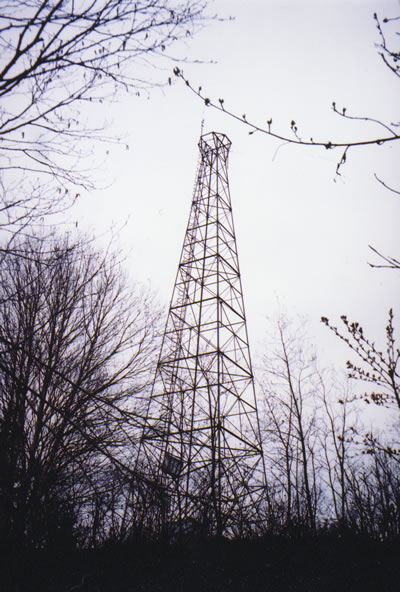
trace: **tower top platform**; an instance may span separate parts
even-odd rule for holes
[[[205,151],[210,149],[215,150],[225,149],[228,152],[231,146],[231,142],[227,136],[222,133],[213,131],[208,133],[201,136],[199,144],[200,151]]]

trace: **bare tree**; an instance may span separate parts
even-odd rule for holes
[[[50,246],[34,239],[19,245],[20,256],[7,258],[0,271],[0,461],[2,478],[0,488],[0,519],[3,540],[19,545],[23,543],[41,546],[48,544],[58,536],[71,537],[80,521],[93,530],[102,528],[97,500],[111,500],[112,487],[111,470],[114,465],[129,475],[136,437],[141,426],[138,402],[145,395],[156,342],[154,338],[157,324],[150,297],[128,285],[116,257],[99,255],[85,242],[73,244],[67,239],[54,239]]]
[[[379,434],[379,430],[366,432],[363,426],[362,399],[367,399],[379,405],[396,405],[395,399],[379,396],[375,393],[364,394],[362,398],[355,397],[349,383],[343,387],[336,374],[321,373],[318,367],[316,355],[307,345],[304,330],[296,331],[281,319],[278,323],[278,348],[265,358],[264,393],[265,406],[264,427],[264,448],[273,508],[268,526],[271,530],[291,535],[293,532],[326,529],[333,534],[351,532],[382,540],[394,540],[399,534],[399,474],[400,468],[398,447],[388,443],[388,435]],[[367,370],[360,368],[362,381]]]
[[[277,348],[275,352],[264,357],[265,378],[264,383],[265,417],[265,456],[274,482],[283,508],[283,523],[286,528],[298,527],[314,530],[316,526],[321,493],[319,482],[320,463],[318,445],[318,414],[316,410],[321,378],[317,371],[313,355],[310,356],[303,342],[304,336],[300,333],[296,334],[291,330],[287,321],[280,319],[277,326]]]
[[[400,374],[399,370],[400,350],[396,345],[393,312],[390,308],[386,330],[386,342],[384,351],[377,347],[376,343],[366,336],[362,327],[358,322],[349,322],[345,314],[341,317],[344,327],[343,331],[331,324],[328,318],[322,316],[321,321],[340,339],[345,343],[356,357],[356,361],[348,360],[346,365],[349,377],[365,384],[367,389],[356,397],[368,404],[372,404],[389,409],[395,412],[400,410]],[[379,449],[390,457],[400,459],[400,444],[398,431],[399,419],[398,413],[395,413],[398,422],[394,422],[395,430],[389,430],[384,439],[379,438],[379,444],[374,433],[365,433],[364,438],[364,443],[367,453]]]
[[[16,5],[5,0],[0,0],[0,184],[0,227],[12,230],[51,211],[68,206],[78,194],[81,186],[91,187],[94,181],[89,172],[92,165],[85,158],[91,152],[94,138],[104,138],[103,123],[98,124],[96,129],[88,129],[86,106],[112,100],[120,89],[138,93],[158,82],[150,76],[149,67],[155,65],[154,58],[171,57],[170,48],[177,40],[191,36],[203,19],[207,0],[185,0],[181,3],[173,0],[55,0],[23,0]]]
[[[365,462],[355,470],[349,471],[349,509],[348,522],[351,530],[381,541],[389,541],[398,540],[400,533],[400,466],[396,459],[388,455],[381,447],[376,439],[371,437],[369,443],[368,453],[365,457]]]
[[[363,433],[351,427],[352,432],[359,435],[359,452],[364,455],[363,460],[352,466],[348,464],[342,482],[346,484],[346,498],[347,522],[353,530],[378,538],[393,539],[398,536],[399,520],[399,498],[398,493],[400,460],[399,421],[400,400],[399,396],[400,390],[398,363],[400,358],[400,350],[396,346],[394,333],[393,313],[390,309],[386,331],[386,342],[383,350],[364,334],[363,328],[356,322],[349,322],[346,316],[341,317],[344,327],[343,331],[331,324],[327,317],[322,317],[322,322],[332,330],[335,335],[345,343],[356,357],[356,361],[347,360],[347,368],[349,377],[366,385],[365,391],[353,397],[353,405],[356,400],[386,408],[392,411],[391,423],[382,434],[379,424]],[[342,434],[338,452],[349,440],[349,435]]]
[[[326,485],[327,511],[325,517],[329,526],[343,530],[350,527],[350,508],[352,503],[351,482],[358,469],[360,455],[360,448],[356,446],[359,441],[359,412],[351,392],[349,380],[341,390],[340,397],[337,396],[339,380],[334,376],[335,391],[331,393],[326,387],[324,381],[321,381],[320,397],[322,404],[324,420],[319,434],[321,454],[324,460],[324,481]]]

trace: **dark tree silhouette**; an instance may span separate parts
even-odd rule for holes
[[[357,533],[381,540],[394,540],[399,533],[400,497],[397,491],[400,477],[399,450],[389,442],[388,432],[385,440],[378,438],[378,431],[366,433],[363,427],[362,399],[353,395],[349,382],[343,385],[335,373],[320,371],[315,351],[307,346],[307,338],[302,328],[295,331],[287,321],[280,319],[277,328],[277,350],[269,348],[269,353],[264,359],[264,376],[263,385],[265,405],[264,426],[264,446],[271,499],[271,512],[266,518],[266,527],[272,531],[291,536],[295,533],[326,530],[336,534]],[[378,352],[374,345],[366,341],[359,346],[355,345],[354,351],[369,351],[370,358],[381,355],[379,363],[382,367],[384,354]],[[390,405],[391,400],[374,393],[362,396],[378,404]],[[349,363],[353,377],[365,380],[368,372]],[[356,335],[352,340],[358,342]]]
[[[20,256],[7,258],[0,271],[0,473],[0,524],[2,541],[9,544],[48,545],[58,537],[71,538],[83,512],[90,527],[99,517],[90,508],[98,508],[95,501],[105,496],[110,488],[112,466],[129,473],[130,461],[140,424],[138,413],[138,395],[144,396],[156,343],[154,337],[156,322],[149,297],[127,285],[116,257],[102,257],[85,243],[74,244],[56,238],[44,248],[42,241],[31,240],[19,246]]]

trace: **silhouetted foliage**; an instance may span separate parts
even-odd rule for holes
[[[88,243],[38,236],[23,241],[19,231],[48,213],[67,207],[77,196],[68,186],[90,183],[75,166],[85,139],[91,135],[80,112],[81,105],[110,98],[121,88],[140,92],[151,83],[135,73],[133,68],[152,54],[164,54],[176,39],[190,34],[201,19],[206,2],[193,0],[174,8],[166,0],[69,2],[31,0],[20,3],[18,16],[11,4],[0,1],[0,45],[2,49],[0,83],[3,109],[0,115],[2,203],[0,213],[5,253],[13,241],[13,257],[2,258],[0,270],[0,526],[3,549],[56,548],[70,552],[75,547],[121,549],[121,543],[158,539],[164,534],[196,546],[207,531],[196,531],[196,524],[183,525],[165,524],[167,497],[153,467],[135,465],[137,444],[142,428],[142,414],[156,345],[157,314],[149,297],[127,284],[116,256],[101,256]],[[318,533],[338,539],[353,535],[394,542],[400,535],[399,446],[362,429],[356,419],[357,407],[347,387],[332,389],[299,335],[292,335],[283,321],[278,326],[278,350],[265,356],[265,454],[268,474],[263,523],[255,528],[235,497],[230,508],[235,520],[232,538],[278,533],[288,539],[313,540]],[[343,317],[343,332],[323,317],[322,321],[352,350],[359,360],[346,363],[350,378],[365,382],[371,387],[360,398],[368,403],[400,409],[399,351],[394,338],[393,314],[390,310],[386,334],[386,351],[380,351],[359,326]],[[242,121],[256,131],[297,144],[343,149],[337,172],[351,147],[397,141],[397,125],[380,123],[390,135],[361,142],[316,142],[302,139],[295,121],[290,122],[291,138],[273,132],[271,118],[264,130],[228,111],[222,98],[215,104],[199,90],[195,91],[205,102]],[[234,577],[225,577],[237,569],[244,587],[263,585],[251,571],[243,572],[233,563],[215,579],[218,589],[235,586]],[[184,565],[185,576],[197,574],[200,588],[206,582],[204,565],[216,570],[215,559],[202,549],[196,568]],[[381,55],[386,65],[398,76],[398,53],[389,49],[380,21],[376,20],[381,40]],[[40,176],[25,186],[16,175],[33,172]],[[171,573],[166,563],[160,585],[165,590],[170,583]],[[333,109],[341,118],[355,118],[333,103]],[[387,256],[385,266],[399,268],[398,260]],[[43,175],[60,185],[43,187]],[[211,502],[205,495],[202,507],[206,516]],[[149,557],[163,545],[147,545]],[[151,573],[148,590],[158,579]],[[141,583],[150,575],[143,570]],[[178,67],[175,75],[185,78]],[[171,565],[179,563],[174,555]]]
[[[55,238],[44,247],[42,241],[33,239],[19,245],[19,257],[8,257],[0,269],[0,469],[2,477],[0,487],[0,521],[2,542],[16,545],[47,546],[61,539],[89,544],[108,536],[108,529],[114,529],[118,504],[112,504],[118,494],[114,487],[113,469],[123,470],[130,476],[132,467],[131,458],[140,427],[138,396],[144,397],[156,343],[154,336],[156,318],[149,297],[126,283],[116,256],[101,256],[83,242],[72,244],[66,239]]]
[[[269,353],[264,357],[263,380],[264,411],[262,418],[267,479],[271,504],[265,515],[265,531],[292,537],[327,530],[341,536],[347,532],[383,540],[396,540],[400,533],[400,499],[398,493],[400,473],[398,437],[389,430],[383,438],[378,437],[379,429],[367,432],[363,425],[362,400],[373,401],[379,405],[397,404],[395,395],[384,397],[370,392],[358,397],[353,396],[349,383],[342,385],[335,374],[320,371],[315,351],[307,345],[307,337],[303,330],[294,328],[284,319],[280,319],[277,326],[276,350],[268,346]],[[358,375],[351,374],[351,378],[364,378],[366,371],[351,364],[352,371],[358,370]],[[387,327],[390,353],[392,345],[392,316]],[[381,384],[376,376],[369,375],[368,383]],[[346,324],[350,331],[359,330]]]

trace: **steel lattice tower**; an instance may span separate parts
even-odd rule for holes
[[[164,524],[186,524],[193,521],[203,526],[207,534],[229,534],[256,522],[265,491],[265,473],[244,306],[227,172],[228,153],[231,143],[225,135],[213,132],[200,137],[200,162],[197,181],[158,363],[139,453],[157,473],[157,479],[165,491]]]

